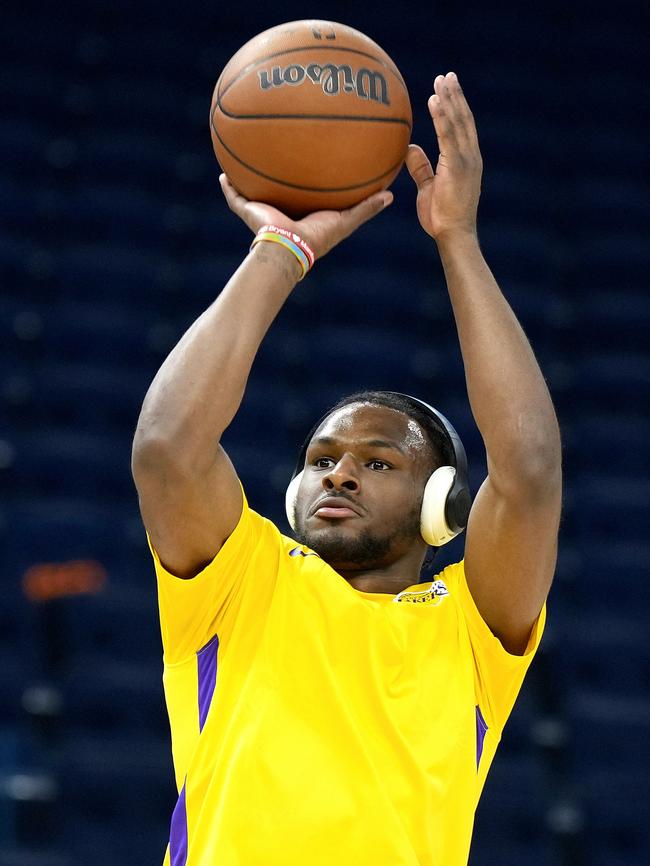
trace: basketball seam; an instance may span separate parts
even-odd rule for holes
[[[355,121],[364,122],[401,124],[407,126],[410,132],[412,128],[411,122],[403,118],[389,118],[372,116],[356,115],[301,114],[249,114],[247,115],[235,114],[225,110],[219,100],[215,103],[211,118],[214,126],[214,114],[218,108],[225,117],[237,120],[282,119],[313,120],[342,121]]]
[[[222,92],[217,92],[216,96],[218,101],[225,96],[226,92],[239,80],[250,72],[254,68],[274,58],[293,53],[305,51],[318,50],[322,51],[325,50],[324,46],[301,46],[274,53],[266,56],[250,63],[239,72],[224,88]],[[391,72],[401,85],[408,96],[408,90],[404,81],[396,66],[393,68],[380,58],[366,52],[363,52],[356,49],[334,46],[327,46],[327,51],[335,51],[353,53],[373,60],[378,63]]]
[[[345,192],[363,188],[387,176],[400,167],[403,162],[403,159],[381,174],[367,180],[362,183],[343,187],[310,187],[291,183],[269,175],[255,168],[244,161],[233,152],[222,139],[213,123],[211,118],[210,125],[220,143],[230,156],[247,169],[253,173],[263,178],[279,185],[298,190],[310,192],[329,193]]]

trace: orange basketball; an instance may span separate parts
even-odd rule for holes
[[[351,27],[330,21],[306,20],[282,24],[257,35],[237,52],[222,71],[214,90],[210,113],[211,136],[217,160],[235,188],[249,199],[267,202],[295,217],[320,209],[341,209],[350,207],[372,193],[388,187],[399,171],[406,154],[412,126],[412,114],[408,92],[401,74],[389,56],[371,39]]]

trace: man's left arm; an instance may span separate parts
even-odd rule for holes
[[[476,232],[476,218],[482,165],[473,118],[454,73],[437,77],[429,105],[439,143],[440,156],[435,173],[421,149],[412,145],[406,162],[418,188],[418,214],[423,227],[436,241],[444,270],[459,336],[471,409],[487,450],[488,475],[475,498],[469,519],[465,549],[465,573],[472,596],[484,620],[510,653],[522,654],[549,591],[555,569],[561,504],[561,444],[556,416],[546,384],[526,336],[498,286],[481,253]]]

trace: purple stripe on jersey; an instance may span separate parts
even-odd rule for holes
[[[169,844],[170,852],[170,866],[185,866],[187,860],[188,846],[187,819],[185,797],[185,782],[172,815],[170,831],[170,840]]]
[[[483,717],[479,706],[476,704],[476,740],[477,744],[476,759],[477,768],[479,766],[484,744],[484,738],[487,731],[488,727]]]
[[[197,654],[198,678],[199,728],[201,732],[207,718],[216,684],[217,666],[218,638],[216,634]]]

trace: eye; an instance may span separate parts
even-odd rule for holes
[[[331,468],[334,464],[334,462],[331,458],[325,457],[316,457],[312,462],[316,468],[325,469]]]
[[[389,464],[384,461],[378,460],[371,460],[367,465],[374,471],[383,471],[388,470],[392,468]]]

